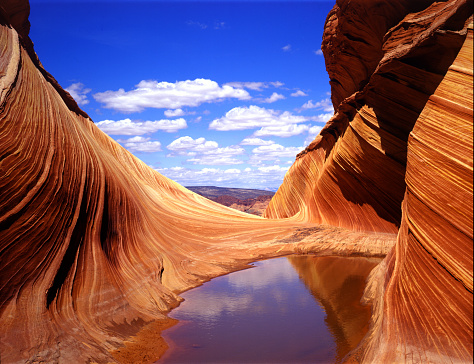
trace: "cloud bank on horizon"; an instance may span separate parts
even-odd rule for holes
[[[116,7],[103,5],[119,19],[126,13],[135,12],[145,24],[151,13],[164,13],[162,26],[170,28],[164,40],[156,40],[162,32],[151,25],[140,27],[136,39],[146,38],[147,43],[159,42],[164,60],[149,53],[141,56],[134,43],[128,43],[126,36],[121,43],[110,45],[111,35],[107,34],[108,52],[102,56],[115,60],[104,69],[93,71],[85,59],[75,60],[86,64],[75,71],[67,68],[49,69],[77,102],[92,118],[98,127],[138,157],[164,175],[186,186],[205,185],[267,189],[275,190],[282,182],[284,175],[300,151],[313,140],[334,112],[328,94],[329,86],[320,51],[320,38],[311,37],[309,42],[301,39],[301,34],[322,33],[322,21],[315,25],[310,10],[322,20],[331,6],[325,3],[300,5],[240,4],[187,4],[189,11],[181,11],[172,4],[164,5],[150,4],[140,11],[126,3]],[[67,30],[80,39],[79,46],[63,50],[74,52],[82,43],[100,53],[104,45],[100,34],[94,34],[101,17],[93,17],[90,24]],[[49,28],[45,18],[31,22],[43,24],[36,34],[32,28],[32,38],[42,59],[50,57],[46,44]],[[188,66],[195,77],[180,77],[187,65],[174,68],[174,57],[191,56]],[[55,7],[53,13],[87,11],[88,5],[64,4]],[[124,34],[123,24],[112,22],[106,24],[111,34]],[[32,4],[31,16],[41,16],[46,10]],[[263,34],[252,31],[264,27],[274,30]],[[137,57],[120,57],[124,50]],[[140,70],[131,74],[120,72],[124,69]],[[308,17],[305,27],[301,25],[301,17]],[[167,73],[156,72],[160,67],[168,68]],[[249,10],[258,13],[251,16]],[[221,62],[212,62],[217,57]]]

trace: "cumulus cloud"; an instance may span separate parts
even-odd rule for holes
[[[79,105],[85,105],[89,103],[89,101],[87,98],[87,94],[92,90],[88,88],[84,88],[84,84],[80,83],[74,83],[65,89],[74,99],[77,103]]]
[[[315,54],[319,56],[322,56],[323,55],[323,51],[320,49],[316,50],[315,49],[314,54]]]
[[[320,101],[314,103],[311,99],[303,105],[302,106],[299,110],[299,111],[311,109],[320,109],[326,112],[331,112],[333,113],[334,111],[332,103],[329,98],[327,98]]]
[[[243,161],[238,159],[231,156],[225,155],[221,151],[216,151],[216,153],[212,155],[204,155],[197,157],[189,159],[187,161],[194,164],[199,165],[236,165],[245,163]],[[222,147],[218,149],[223,149]]]
[[[225,84],[225,85],[236,88],[242,89],[247,88],[245,89],[250,89],[256,91],[260,91],[268,87],[268,84],[264,82],[230,82]]]
[[[141,135],[155,132],[159,130],[167,132],[175,132],[181,129],[188,128],[185,119],[167,120],[168,119],[152,121],[133,121],[129,118],[117,121],[109,120],[104,120],[97,123],[96,124],[102,131],[110,135]]]
[[[308,96],[306,93],[300,90],[297,91],[293,93],[291,93],[292,98],[293,97],[297,97]]]
[[[149,153],[154,152],[161,151],[161,143],[158,141],[150,141],[150,138],[146,138],[138,136],[137,136],[124,140],[119,140],[119,142],[122,142],[125,148],[132,152],[144,152]]]
[[[193,157],[187,160],[187,161],[194,164],[209,165],[230,165],[243,164],[242,160],[235,158],[235,156],[244,154],[245,150],[238,146],[219,147],[218,143],[214,141],[208,141],[204,138],[193,139],[192,137],[186,136],[177,139],[170,143],[167,147],[167,149],[173,152],[169,156],[179,155]]]
[[[258,138],[246,138],[239,144],[244,145],[256,146],[269,145],[273,144],[276,142],[269,140],[265,140]]]
[[[225,84],[225,85],[236,88],[243,89],[248,89],[256,91],[262,91],[262,90],[270,87],[271,86],[277,88],[278,88],[284,85],[285,84],[279,81],[274,81],[276,82],[230,82]]]
[[[228,85],[219,86],[217,82],[207,79],[196,79],[194,80],[178,81],[174,83],[164,82],[160,82],[153,80],[143,80],[130,91],[126,91],[122,88],[117,91],[108,91],[97,93],[93,95],[96,100],[104,105],[104,107],[126,113],[140,112],[148,108],[178,109],[184,106],[196,107],[204,103],[216,102],[229,98],[235,98],[241,100],[246,100],[250,99],[249,93],[242,89],[232,87]]]
[[[252,152],[254,156],[258,157],[259,160],[271,160],[281,158],[295,158],[298,153],[302,151],[305,147],[285,147],[279,144],[274,144],[270,145],[260,146],[253,149]]]
[[[317,122],[325,123],[334,115],[331,111],[330,113],[318,114],[320,115],[309,117],[308,119],[312,121]]]
[[[270,82],[271,85],[277,88],[281,87],[285,84],[279,81],[275,81],[277,82]]]
[[[291,44],[287,44],[286,46],[282,47],[282,50],[285,52],[289,52],[292,48]]]
[[[224,131],[253,129],[261,127],[284,126],[291,124],[295,124],[303,122],[307,120],[305,117],[294,115],[287,111],[282,113],[271,109],[267,109],[252,105],[248,107],[237,107],[232,109],[223,117],[215,120],[211,122],[209,128],[215,130]]]
[[[185,186],[214,185],[225,187],[255,188],[276,190],[282,182],[285,174],[289,167],[281,167],[277,165],[241,169],[235,168],[213,168],[193,169],[181,167],[161,168],[155,169],[160,173]]]
[[[174,117],[181,116],[185,115],[185,112],[181,109],[177,109],[173,110],[166,110],[164,111],[164,115],[167,117]]]
[[[181,155],[194,155],[198,152],[203,153],[215,150],[218,148],[218,143],[214,141],[208,141],[203,137],[195,139],[189,136],[185,136],[177,139],[170,143],[166,148]]]
[[[289,124],[291,125],[273,126],[269,126],[263,127],[259,130],[254,133],[254,136],[272,136],[285,137],[289,137],[301,134],[309,129],[309,126],[302,124]]]
[[[269,97],[264,99],[263,102],[268,103],[272,103],[282,99],[285,99],[285,96],[282,95],[275,92]]]
[[[305,141],[305,145],[309,145],[321,131],[323,127],[321,126],[313,126],[308,129],[308,135]]]

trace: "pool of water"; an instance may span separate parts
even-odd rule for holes
[[[371,308],[359,304],[368,274],[379,263],[381,259],[330,257],[318,257],[305,255],[272,259],[254,263],[255,267],[216,278],[199,287],[183,293],[184,302],[169,315],[179,320],[179,324],[161,333],[170,348],[158,363],[339,363],[350,350],[356,347],[367,331]]]

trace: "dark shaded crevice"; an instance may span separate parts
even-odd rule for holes
[[[372,47],[372,45],[364,39],[353,35],[350,33],[344,33],[343,35],[348,39],[353,42],[359,42],[371,47]]]
[[[105,253],[107,257],[108,255],[107,242],[109,227],[109,210],[108,193],[106,185],[104,188],[103,205],[102,217],[101,221],[100,232],[100,240],[102,249]]]
[[[48,310],[51,304],[57,296],[59,291],[63,285],[76,259],[79,250],[84,240],[88,217],[89,212],[87,207],[88,203],[88,194],[85,188],[83,193],[79,215],[69,242],[68,248],[64,254],[62,261],[51,286],[47,291],[46,303],[46,307]]]

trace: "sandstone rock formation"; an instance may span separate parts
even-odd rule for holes
[[[212,277],[243,267],[246,263],[259,258],[295,253],[389,255],[372,274],[364,296],[374,303],[374,323],[360,350],[352,357],[369,362],[392,361],[423,362],[472,361],[472,27],[468,27],[473,1],[339,0],[328,18],[323,44],[337,114],[296,161],[266,212],[268,216],[287,220],[267,220],[243,214],[198,196],[149,168],[100,131],[40,63],[29,38],[28,0],[2,0],[0,9],[0,351],[2,363],[46,362],[113,362],[112,351],[147,324],[161,317],[180,301],[179,293]],[[397,231],[398,243],[391,251]]]
[[[257,258],[313,251],[385,255],[394,243],[394,236],[357,233],[334,227],[307,228],[311,225],[291,220],[284,222],[259,218],[230,209],[195,194],[154,171],[100,131],[68,94],[40,64],[28,35],[28,0],[5,0],[0,3],[0,349],[1,363],[47,362],[114,362],[111,352],[153,320],[161,318],[180,301],[179,293],[210,278],[242,267]]]
[[[339,1],[327,18],[323,47],[332,88],[332,99],[337,112],[318,136],[297,158],[266,212],[267,217],[288,217],[345,227],[356,230],[399,231],[397,246],[373,274],[365,296],[375,303],[372,331],[355,357],[365,362],[472,362],[473,316],[473,204],[473,78],[472,1],[415,2],[403,1],[362,1]]]

